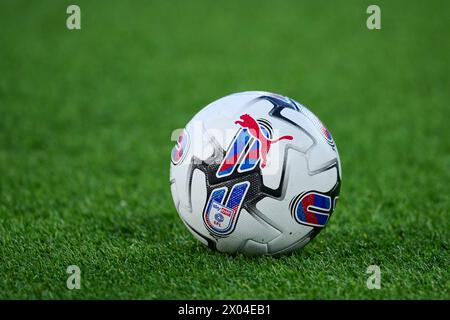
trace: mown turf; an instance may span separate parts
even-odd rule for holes
[[[449,247],[450,131],[449,127],[450,49],[449,1],[375,1],[382,9],[382,31],[369,31],[366,27],[366,8],[373,1],[107,1],[75,1],[82,9],[82,31],[68,31],[65,27],[67,1],[8,1],[0,3],[0,298],[234,298],[308,298],[397,299],[450,298]],[[172,130],[182,126],[203,106],[222,95],[245,90],[266,90],[285,94],[309,106],[328,125],[338,145],[343,166],[343,182],[340,203],[328,226],[309,246],[289,256],[252,258],[228,256],[208,250],[194,239],[180,221],[172,204],[168,180]],[[74,264],[82,268],[82,289],[70,291],[66,287],[66,267]],[[366,268],[374,263],[382,268],[381,290],[366,289]]]

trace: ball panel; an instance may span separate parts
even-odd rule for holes
[[[241,253],[249,255],[264,255],[269,253],[268,251],[268,247],[266,243],[261,243],[251,240],[247,240],[244,245],[240,251]]]
[[[223,238],[218,238],[217,243],[217,249],[220,251],[233,253],[238,251],[242,251],[243,247],[248,240],[252,240],[259,243],[265,244],[281,235],[280,231],[262,220],[257,218],[249,213],[246,209],[242,209],[239,218],[239,223],[237,224],[232,236]]]

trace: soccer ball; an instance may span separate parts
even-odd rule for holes
[[[232,94],[213,102],[198,112],[180,133],[171,154],[170,185],[175,206],[181,219],[192,234],[205,245],[223,252],[253,255],[270,255],[286,253],[304,246],[324,228],[336,206],[341,182],[341,165],[336,145],[330,133],[320,120],[304,106],[290,98],[262,91],[253,91]]]

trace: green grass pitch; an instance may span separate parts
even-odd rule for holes
[[[449,1],[112,1],[5,1],[0,3],[0,298],[52,299],[125,298],[150,299],[206,298],[241,299],[386,299],[450,299],[449,245],[450,117],[450,38]],[[309,106],[329,127],[339,147],[344,172],[340,202],[326,229],[305,248],[288,256],[251,258],[243,256],[230,256],[211,251],[194,239],[179,219],[172,202],[168,181],[172,130],[183,126],[202,106],[228,93],[249,90],[265,90],[285,94]],[[66,7],[74,2],[81,7],[81,30],[69,31],[66,27]],[[381,30],[366,29],[366,7],[374,2],[381,7]],[[78,265],[81,269],[81,290],[66,289],[67,266]],[[379,291],[366,288],[368,265],[380,265],[382,279]]]

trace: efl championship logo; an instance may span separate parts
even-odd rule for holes
[[[244,114],[234,123],[241,126],[241,127],[232,141],[216,173],[216,178],[221,178],[229,176],[236,172],[240,173],[253,171],[259,163],[261,169],[265,168],[267,164],[267,156],[270,150],[271,145],[281,140],[292,140],[293,136],[285,135],[276,139],[272,139],[273,130],[269,122],[263,119],[256,120],[248,114]],[[236,224],[240,209],[246,194],[250,186],[250,182],[244,181],[234,185],[230,191],[225,187],[214,189],[211,193],[204,212],[204,223],[211,232],[219,236],[227,236],[232,232]]]
[[[226,202],[224,202],[226,196],[228,192],[228,188],[226,187],[216,189],[212,191],[205,210],[204,217],[204,221],[208,229],[215,234],[221,236],[229,235],[233,230],[236,223],[240,208],[251,183],[246,181],[234,185],[229,193],[229,195]]]

